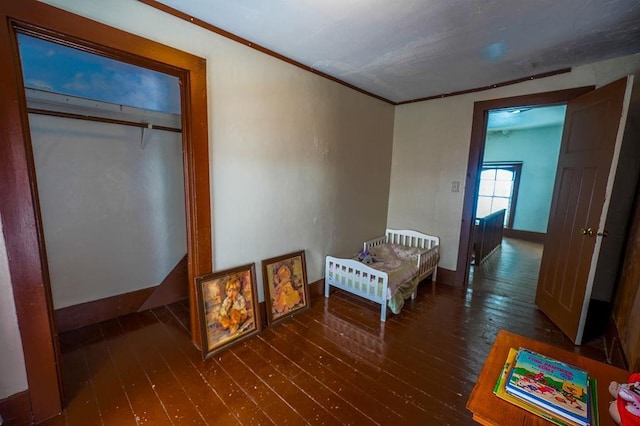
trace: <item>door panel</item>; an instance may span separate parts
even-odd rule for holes
[[[593,91],[573,100],[568,103],[547,235],[542,259],[535,304],[566,334],[579,345],[582,335],[581,325],[584,321],[584,311],[588,305],[596,262],[593,257],[600,242],[596,234],[602,217],[606,217],[607,212],[603,210],[608,182],[619,130],[626,90],[628,86],[626,78]]]
[[[568,144],[564,153],[568,154],[592,151],[596,151],[600,149],[604,128],[600,126],[594,126],[591,124],[598,121],[604,116],[609,105],[608,99],[588,105],[584,105],[582,108],[572,111],[572,128],[565,127],[569,132]],[[567,109],[567,116],[571,112]],[[595,131],[597,133],[590,133]]]

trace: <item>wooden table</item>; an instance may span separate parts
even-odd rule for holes
[[[629,378],[630,372],[555,347],[502,330],[498,335],[488,355],[482,370],[467,402],[467,407],[473,414],[473,419],[480,424],[487,425],[549,425],[549,422],[501,399],[493,394],[493,390],[506,360],[509,349],[523,347],[577,366],[587,370],[589,374],[597,380],[598,405],[600,426],[615,425],[608,412],[609,403],[612,399],[608,391],[609,383],[613,380],[624,383]]]

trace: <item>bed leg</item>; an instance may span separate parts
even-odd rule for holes
[[[432,276],[432,282],[434,282],[435,283],[437,279],[437,266],[436,266],[433,271]]]
[[[386,320],[386,312],[387,308],[386,303],[382,303],[381,306],[381,322],[385,322]]]
[[[325,289],[324,294],[325,298],[328,298],[329,296],[330,285],[325,279]]]
[[[416,299],[417,291],[418,290],[414,290],[411,294],[411,300],[415,300]]]

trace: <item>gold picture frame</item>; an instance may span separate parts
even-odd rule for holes
[[[260,332],[262,326],[259,312],[255,268],[254,263],[210,274],[196,278],[196,288],[198,300],[198,312],[201,325],[202,349],[203,358],[206,359],[231,345],[239,342]]]

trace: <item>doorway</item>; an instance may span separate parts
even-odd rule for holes
[[[633,76],[628,76],[572,99],[567,99],[567,123],[564,129],[549,220],[549,232],[540,268],[540,282],[537,286],[536,304],[569,337],[577,344],[581,343],[587,316],[595,285],[594,274],[606,277],[599,281],[598,291],[602,294],[608,294],[603,301],[610,302],[615,276],[609,272],[615,268],[609,267],[606,274],[600,274],[599,261],[605,258],[599,254],[601,238],[608,237],[611,225],[616,227],[616,235],[624,231],[629,203],[614,203],[618,220],[607,217],[610,200],[615,196],[607,196],[607,190],[617,194],[622,200],[634,191],[635,179],[625,179],[622,187],[613,184],[621,175],[634,176],[637,170],[634,162],[620,169],[616,153],[629,150],[629,158],[635,158],[636,153],[631,151],[633,144],[623,144],[625,137],[623,133],[633,86]],[[486,129],[486,114],[489,109],[476,104],[474,123],[476,136]],[[607,244],[610,248],[608,255],[617,256],[622,246],[623,238],[618,238],[613,245],[610,238]],[[555,241],[571,242],[579,248],[559,246]],[[476,190],[465,203],[477,196],[477,179],[474,185],[468,185]],[[478,170],[478,155],[468,164]],[[469,273],[464,269],[460,274],[467,274],[463,279],[466,284]],[[468,238],[462,249],[470,247]],[[464,259],[459,259],[459,265],[465,265]],[[521,105],[536,105],[533,103],[517,103]],[[481,144],[477,153],[485,148]],[[615,261],[606,265],[616,265]]]
[[[485,137],[487,130],[489,112],[493,110],[501,110],[528,107],[561,105],[576,97],[588,92],[594,88],[590,86],[580,88],[500,99],[478,102],[474,103],[474,108],[467,174],[465,187],[473,190],[467,190],[464,194],[459,248],[455,281],[466,287],[469,282],[469,275],[473,246],[473,230],[480,183],[480,174],[485,151]]]
[[[24,355],[28,386],[28,393],[34,421],[38,423],[61,412],[61,396],[57,331],[52,318],[52,303],[45,253],[41,251],[43,234],[41,219],[38,213],[37,185],[35,180],[25,98],[19,61],[17,37],[18,32],[54,41],[58,43],[175,76],[180,80],[182,92],[182,144],[185,181],[185,205],[187,213],[187,244],[189,281],[193,282],[194,277],[211,271],[212,262],[206,86],[206,66],[203,59],[68,13],[37,1],[3,3],[0,9],[2,16],[0,46],[5,84],[0,88],[1,130],[0,157],[4,159],[0,166],[0,173],[5,184],[0,186],[3,202],[0,207],[10,274]],[[199,345],[199,325],[195,319],[195,295],[190,287],[191,321],[192,343]]]
[[[540,251],[546,232],[563,129],[566,104],[547,106],[521,106],[488,110],[487,119],[474,224],[472,257],[469,274],[470,278],[476,273],[493,275],[510,272],[496,267],[495,257],[501,257],[500,253],[503,249],[509,251],[510,262],[517,261],[520,256],[530,262],[527,247]],[[540,257],[538,263],[527,267],[528,273],[539,269]],[[531,301],[535,295],[535,283],[532,294]]]

